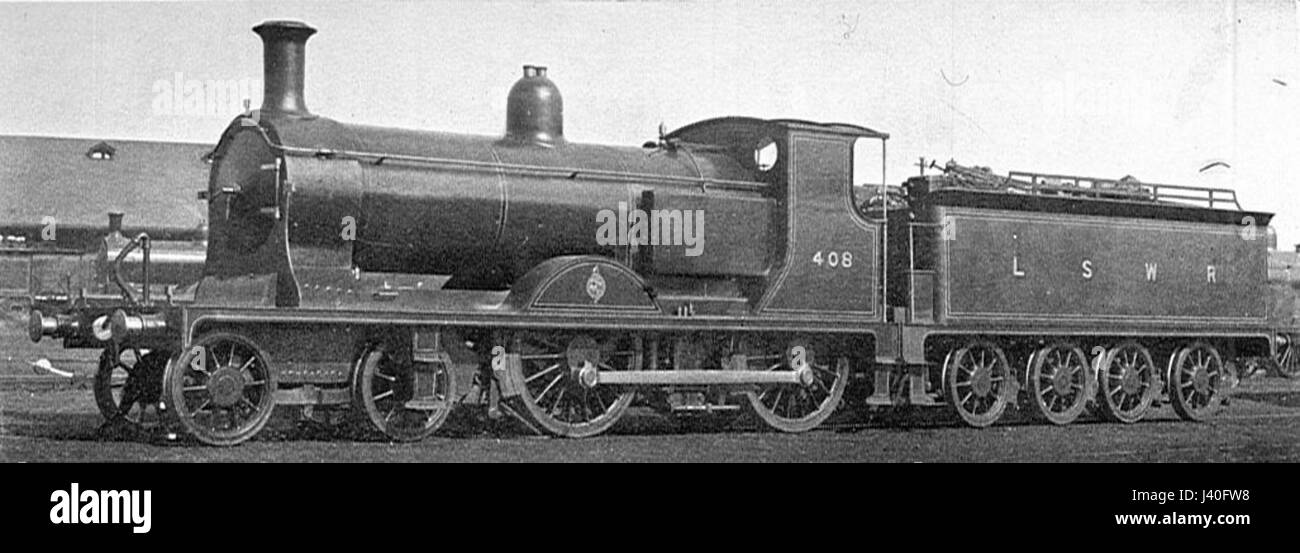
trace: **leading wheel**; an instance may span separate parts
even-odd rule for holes
[[[516,336],[508,351],[520,354],[518,381],[523,383],[521,394],[510,401],[517,407],[516,412],[537,428],[551,435],[577,438],[593,436],[609,429],[625,412],[634,395],[632,388],[598,384],[595,371],[639,370],[641,363],[641,339],[629,336],[598,339],[590,335],[534,332]]]
[[[228,446],[240,443],[254,436],[269,421],[275,402],[276,383],[265,353],[251,340],[240,335],[228,333],[213,333],[194,341],[176,361],[168,366],[164,380],[164,388],[175,414],[182,426],[200,441],[212,445]]]
[[[418,441],[434,433],[446,420],[453,406],[454,391],[452,375],[445,363],[416,365],[410,358],[398,355],[383,345],[369,347],[362,355],[354,372],[353,391],[354,408],[360,411],[374,428],[390,438],[400,441]]]
[[[805,375],[801,384],[763,385],[745,394],[751,411],[771,428],[784,432],[805,432],[822,424],[833,412],[840,402],[849,377],[850,366],[847,357],[835,357],[823,348],[815,348],[805,341],[796,341],[785,347],[749,347],[746,357],[747,370],[774,371],[797,371]]]
[[[1086,355],[1082,349],[1070,342],[1058,342],[1041,349],[1034,354],[1028,377],[1029,391],[1032,400],[1040,415],[1053,424],[1064,425],[1073,422],[1084,410],[1088,398],[1090,371]]]
[[[1154,392],[1157,388],[1156,370],[1148,350],[1136,341],[1127,341],[1109,350],[1101,361],[1098,377],[1098,397],[1097,402],[1101,415],[1108,420],[1126,423],[1134,423],[1140,420],[1149,409],[1154,399]]]
[[[1280,334],[1276,336],[1277,348],[1271,368],[1274,373],[1285,378],[1295,378],[1300,375],[1300,343],[1296,343],[1300,337],[1289,334]]]
[[[170,352],[141,350],[134,348],[122,350],[110,346],[102,352],[93,383],[93,394],[100,413],[109,422],[119,423],[138,428],[142,424],[144,415],[148,407],[157,405],[161,399],[162,377],[170,356]]]
[[[1199,421],[1208,418],[1220,409],[1223,397],[1221,392],[1225,374],[1222,360],[1216,349],[1204,342],[1195,342],[1177,351],[1172,360],[1169,377],[1169,397],[1177,414],[1185,420]]]
[[[1002,349],[988,340],[976,340],[952,353],[947,361],[945,386],[949,400],[955,408],[959,416],[968,424],[975,427],[986,427],[995,423],[1005,411],[1010,400],[1017,392],[1011,368]]]

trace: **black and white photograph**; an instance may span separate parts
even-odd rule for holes
[[[183,498],[133,491],[149,472],[115,482],[134,466],[234,464],[273,480],[301,463],[860,464],[853,487],[895,477],[899,495],[982,493],[974,483],[935,476],[989,468],[1029,496],[1083,493],[1091,471],[1109,499],[1087,513],[1102,530],[1126,526],[1250,526],[1265,490],[1231,476],[1300,460],[1300,3],[1293,0],[833,0],[809,2],[679,1],[619,2],[0,2],[0,400],[0,461],[43,468],[36,524],[51,536],[90,523],[144,535],[174,523],[146,515],[183,508]],[[814,495],[829,493],[815,468],[775,468]],[[1203,476],[1156,482],[1146,475],[1173,462]],[[561,478],[578,490],[603,477],[586,472]],[[407,492],[377,489],[381,501]]]

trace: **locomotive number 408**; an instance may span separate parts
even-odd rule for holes
[[[812,257],[812,262],[820,267],[837,268],[851,268],[853,264],[853,255],[851,251],[842,251],[844,252],[833,251],[827,252],[819,251]]]

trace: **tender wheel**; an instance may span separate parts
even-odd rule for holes
[[[948,398],[961,418],[968,424],[975,427],[986,427],[995,423],[1005,411],[1008,404],[1017,391],[1012,370],[1002,349],[988,340],[977,340],[954,352],[948,359],[945,386]]]
[[[276,383],[265,353],[249,339],[236,334],[214,333],[203,337],[192,343],[175,363],[169,364],[164,381],[164,387],[176,417],[186,430],[205,444],[226,446],[238,444],[254,436],[269,420],[274,406]]]
[[[521,354],[520,381],[524,383],[522,393],[510,401],[518,408],[517,412],[537,428],[552,435],[577,438],[593,436],[609,429],[625,412],[634,395],[631,389],[598,384],[592,386],[584,385],[584,376],[589,383],[594,371],[637,370],[641,365],[641,344],[638,337],[599,340],[589,335],[527,333],[516,337],[509,351]]]
[[[1053,424],[1064,425],[1073,422],[1083,411],[1089,398],[1088,393],[1090,386],[1089,379],[1091,374],[1086,354],[1077,345],[1067,342],[1057,342],[1035,352],[1028,376],[1029,392],[1040,415]]]
[[[1296,342],[1300,340],[1300,336],[1285,334],[1280,334],[1275,338],[1278,344],[1273,364],[1270,368],[1279,376],[1286,378],[1295,378],[1300,375],[1300,343]]]
[[[373,427],[390,438],[400,441],[416,441],[428,437],[442,426],[452,409],[455,395],[452,376],[446,365],[440,363],[417,366],[410,358],[401,358],[383,345],[370,347],[360,358],[354,374],[353,389],[354,408],[361,412]]]
[[[141,425],[147,408],[158,404],[161,398],[162,378],[170,356],[170,352],[133,349],[121,350],[106,348],[101,355],[93,383],[93,393],[99,411],[107,421],[137,427]]]
[[[1134,341],[1127,341],[1108,351],[1101,362],[1098,378],[1098,396],[1097,403],[1101,414],[1105,419],[1126,423],[1134,423],[1140,420],[1150,408],[1158,385],[1156,379],[1156,370],[1148,349]]]
[[[783,432],[805,432],[822,424],[838,406],[849,378],[850,364],[846,357],[836,357],[803,341],[790,343],[787,348],[752,348],[746,358],[747,370],[782,371],[800,371],[806,375],[802,385],[767,385],[745,393],[751,411],[770,427]]]
[[[1177,414],[1185,420],[1200,421],[1210,417],[1220,409],[1225,372],[1222,360],[1215,348],[1203,342],[1196,342],[1175,352],[1169,375],[1169,397]]]

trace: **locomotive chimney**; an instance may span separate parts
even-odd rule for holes
[[[527,65],[523,66],[523,77],[514,84],[509,93],[507,107],[507,128],[505,141],[509,143],[533,145],[548,147],[560,146],[564,144],[563,129],[563,103],[561,95],[557,87],[546,75],[546,67]]]
[[[108,213],[108,230],[110,234],[120,234],[122,230],[122,225],[124,214],[123,212],[114,211]]]
[[[252,29],[264,40],[264,96],[261,110],[268,115],[284,115],[302,117],[311,117],[304,99],[305,43],[317,30],[299,21],[267,21]]]

